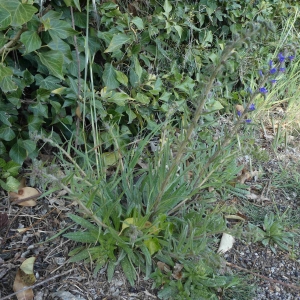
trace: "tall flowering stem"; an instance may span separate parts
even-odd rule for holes
[[[185,138],[181,144],[175,157],[172,163],[160,188],[160,191],[154,202],[152,214],[155,214],[158,208],[160,202],[165,192],[166,188],[173,173],[179,164],[187,146],[190,141],[192,134],[194,130],[197,126],[199,120],[203,112],[204,106],[208,98],[210,91],[212,90],[213,84],[224,64],[233,53],[233,50],[238,47],[242,44],[249,40],[259,32],[261,28],[258,27],[252,31],[247,33],[244,37],[240,37],[239,39],[233,42],[225,48],[221,56],[219,64],[213,70],[203,94],[194,114],[191,124],[187,130]],[[221,152],[223,147],[218,150],[214,154],[203,167],[204,171]],[[234,128],[232,133],[235,133],[238,129],[243,120],[242,121],[242,117],[236,124]],[[253,100],[259,92],[252,93],[251,101],[247,104],[246,111],[248,109]],[[233,134],[224,139],[224,146],[228,145]],[[180,206],[184,204],[184,201],[183,201],[177,205]],[[261,84],[265,84],[266,80],[265,78]],[[203,172],[200,173],[199,178],[201,177]]]

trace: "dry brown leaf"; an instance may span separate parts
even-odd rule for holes
[[[23,206],[27,206],[31,207],[37,205],[36,200],[41,194],[39,191],[34,188],[30,187],[25,187],[18,190],[18,193],[12,192],[9,193],[9,197],[12,202],[13,200],[13,204],[17,204]]]
[[[15,292],[17,292],[21,290],[26,287],[28,287],[34,284],[36,280],[36,279],[33,273],[33,268],[34,262],[36,258],[35,257],[31,257],[31,258],[26,259],[21,265],[17,272],[13,286],[14,293]],[[30,289],[20,292],[16,295],[18,300],[33,300],[34,298],[34,294],[32,289]]]
[[[244,111],[244,107],[241,105],[236,105],[235,107],[238,112],[243,113]]]
[[[171,272],[170,267],[166,264],[164,262],[158,261],[157,263],[157,267],[162,271],[166,273]]]
[[[181,270],[183,269],[183,265],[176,263],[173,269],[172,277],[178,280],[180,280],[182,278],[182,274]]]

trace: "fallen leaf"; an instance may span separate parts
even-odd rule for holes
[[[39,191],[34,188],[30,187],[25,187],[18,190],[18,193],[12,192],[9,193],[9,199],[14,202],[11,204],[17,204],[23,206],[29,206],[31,207],[37,205],[36,200],[41,194]]]
[[[183,265],[176,263],[173,269],[172,277],[178,280],[180,280],[182,278],[182,274],[181,270],[183,269]]]
[[[169,266],[165,263],[160,261],[158,261],[157,264],[158,269],[166,273],[171,272],[171,270]]]
[[[34,262],[36,258],[35,257],[31,257],[31,258],[26,259],[21,265],[17,272],[13,286],[14,293],[15,292],[17,292],[21,290],[26,287],[28,287],[34,284],[36,280],[33,271]],[[34,298],[34,294],[32,289],[27,289],[27,290],[20,292],[16,295],[18,300],[33,300]]]
[[[9,221],[8,216],[5,212],[4,214],[0,214],[0,231],[3,227],[4,228],[8,225]]]
[[[231,249],[233,245],[234,241],[234,237],[226,233],[223,233],[220,244],[219,248],[217,252],[220,253],[224,253]]]

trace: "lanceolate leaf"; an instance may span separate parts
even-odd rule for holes
[[[55,76],[63,80],[64,79],[63,74],[63,64],[64,60],[63,57],[63,53],[58,51],[52,51],[51,49],[51,51],[40,53],[38,53],[38,55],[42,63],[43,64],[48,68],[49,72],[53,74]]]
[[[27,31],[23,33],[22,34],[20,38],[21,42],[25,45],[26,50],[26,54],[36,50],[40,48],[42,44],[41,40],[37,33],[33,31]]]
[[[114,35],[108,47],[104,52],[106,53],[111,52],[113,52],[120,49],[124,44],[129,42],[132,41],[132,38],[129,36],[125,34],[120,34],[122,33],[115,35]]]
[[[114,67],[110,64],[106,63],[105,66],[105,68],[103,74],[103,79],[104,83],[108,90],[110,89],[114,89],[118,87],[119,87],[119,83],[117,79],[116,74]]]

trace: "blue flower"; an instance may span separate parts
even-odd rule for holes
[[[268,93],[268,90],[264,87],[260,87],[262,88],[259,88],[260,93],[264,94]]]
[[[287,70],[283,67],[281,68],[279,68],[279,72],[285,72]]]
[[[278,59],[280,63],[284,62],[285,58],[283,54],[280,52],[278,55]]]
[[[250,112],[251,111],[253,111],[257,108],[255,108],[255,104],[252,103],[249,107]]]
[[[269,63],[270,68],[272,68],[273,64],[273,62],[274,61],[270,60]]]
[[[237,115],[240,117],[242,114],[242,112],[241,111],[237,111]]]
[[[270,74],[275,74],[277,70],[276,68],[272,68],[271,70],[270,68]]]
[[[271,83],[274,84],[278,81],[275,79],[271,79]]]
[[[290,55],[292,56],[288,56],[288,58],[291,62],[295,57],[295,55]]]
[[[263,76],[263,74],[262,70],[260,70],[258,71],[260,76]]]
[[[246,119],[245,122],[247,123],[251,123],[253,121],[250,119]]]

